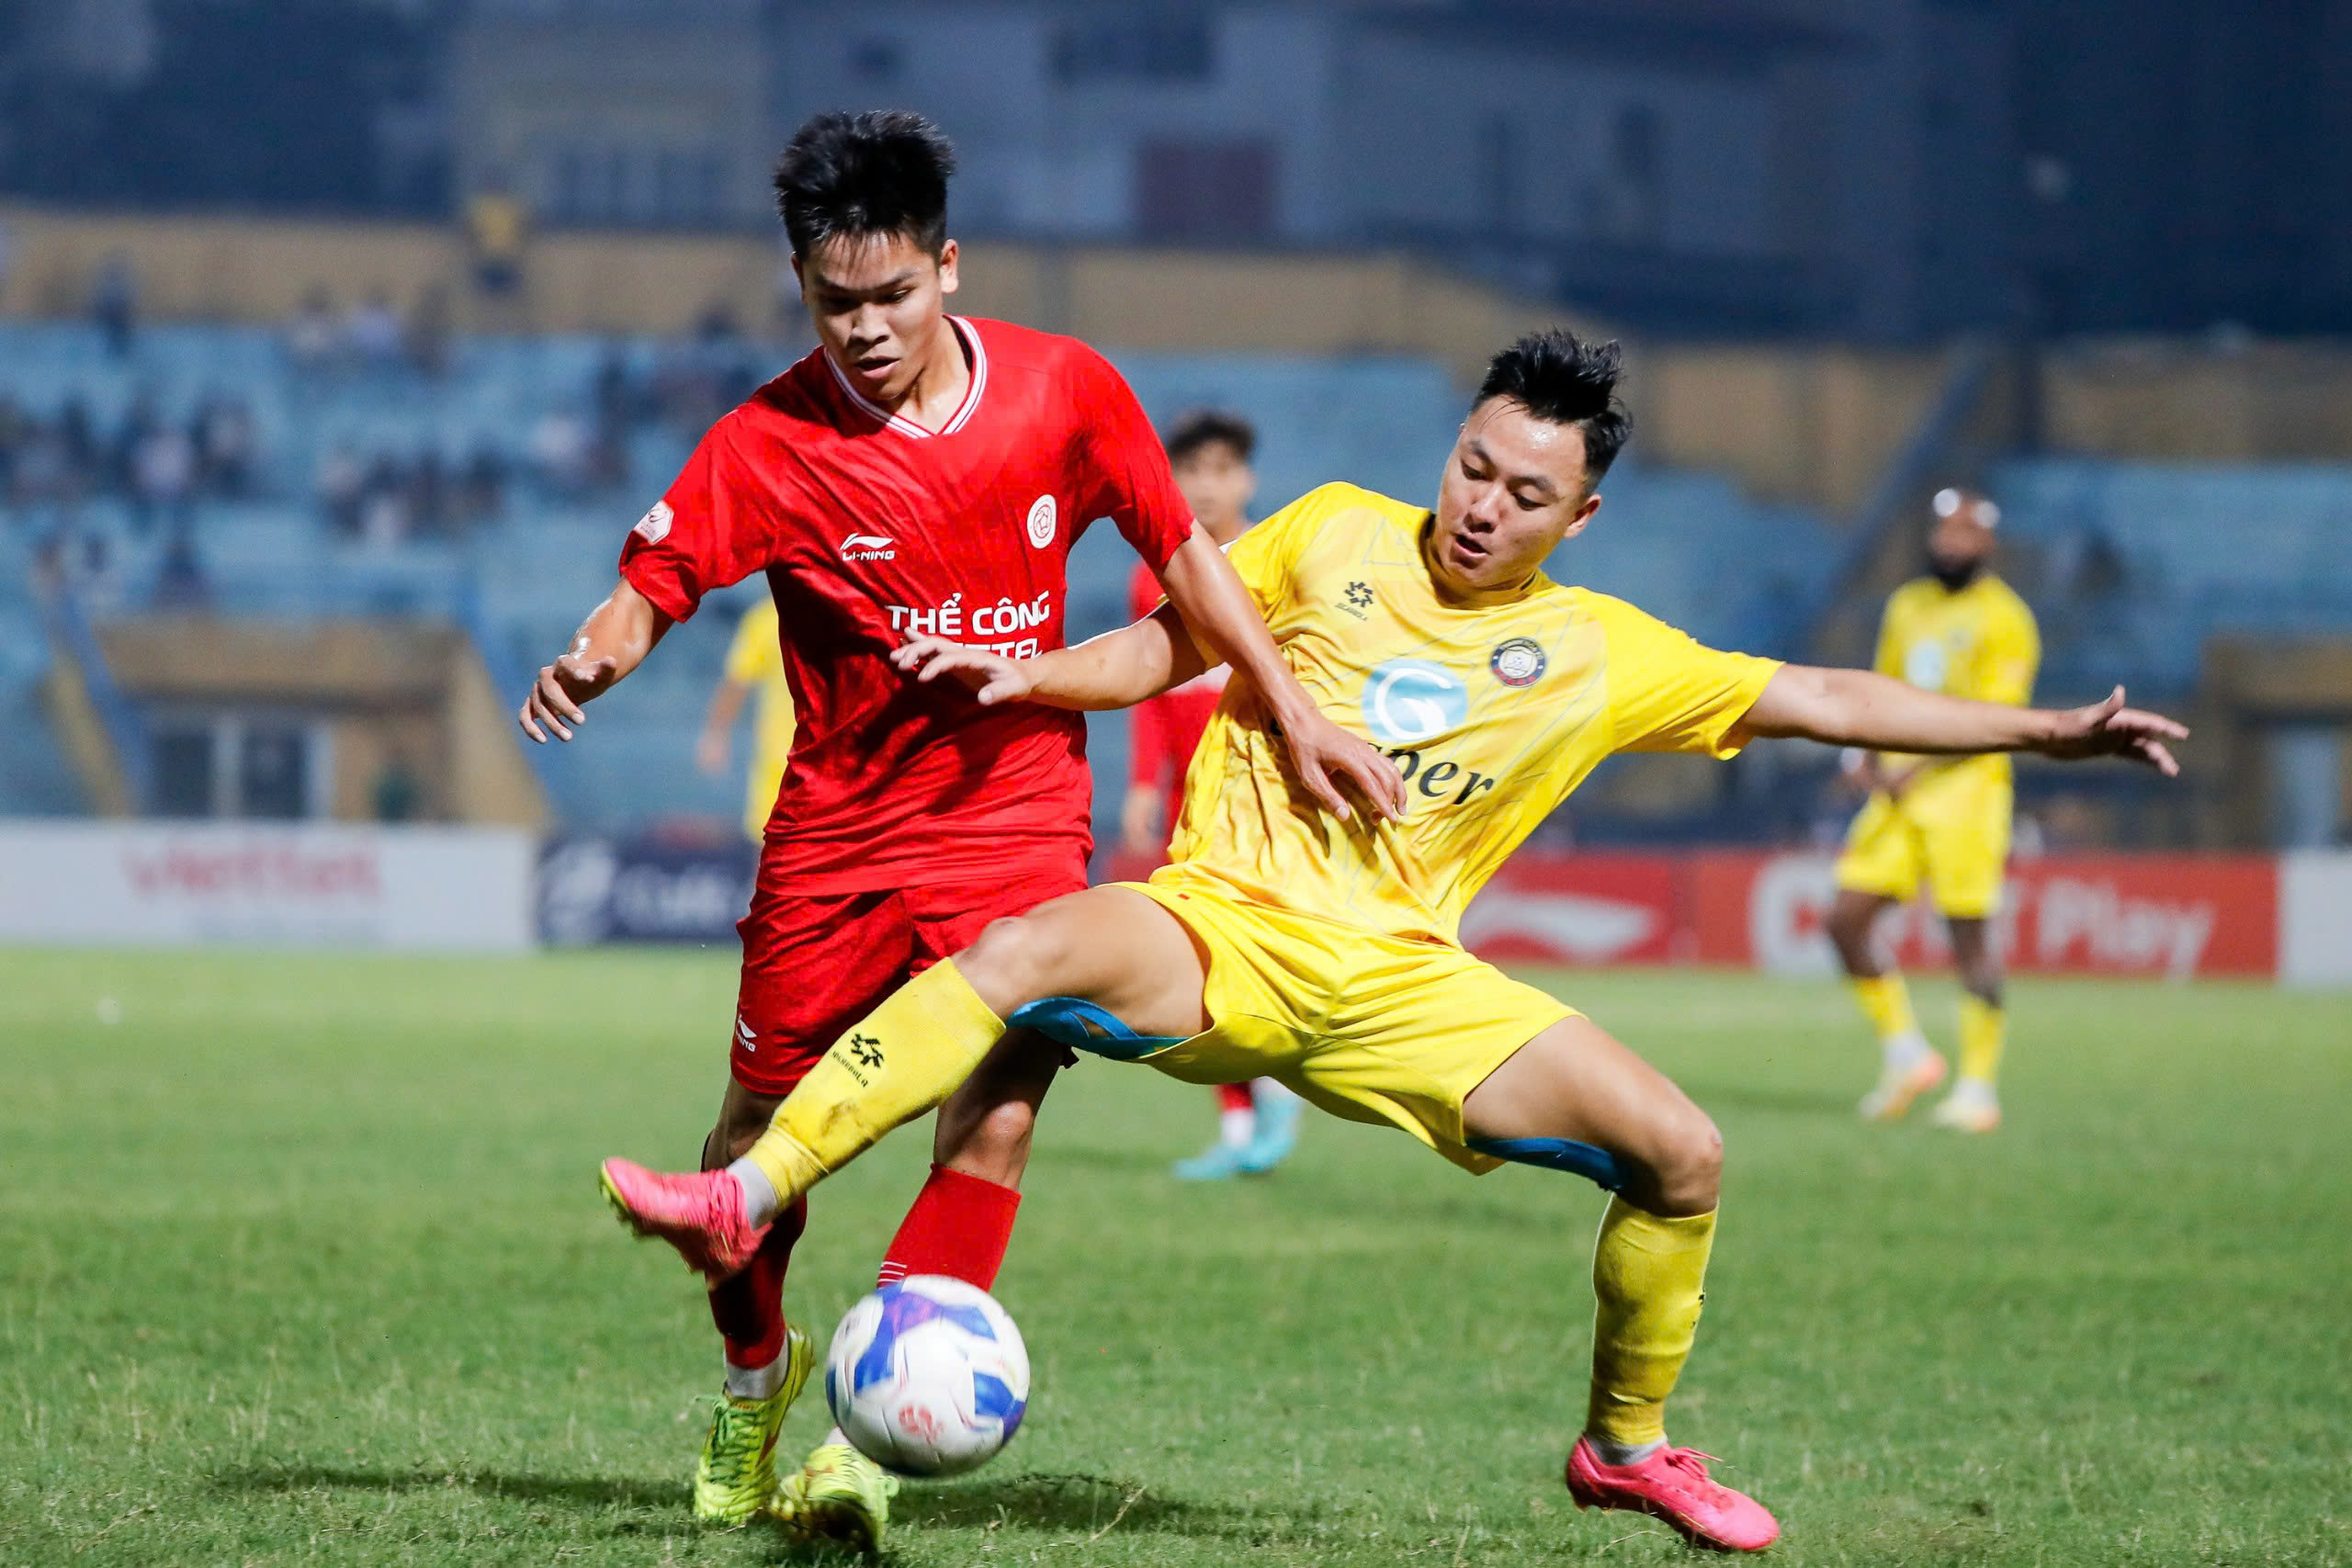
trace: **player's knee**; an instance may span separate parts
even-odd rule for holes
[[[1024,916],[998,919],[986,925],[976,941],[955,959],[956,965],[969,984],[993,1005],[1005,1001],[1015,1007],[1050,993],[1050,978],[1067,943],[1048,923]],[[998,1006],[999,1012],[1010,1011],[1010,1007]]]
[[[1023,1100],[1002,1100],[989,1106],[978,1117],[966,1147],[972,1155],[991,1164],[1024,1157],[1035,1122],[1035,1108]]]
[[[1667,1131],[1654,1163],[1660,1197],[1678,1213],[1702,1213],[1716,1206],[1724,1157],[1722,1135],[1712,1119],[1693,1107]]]

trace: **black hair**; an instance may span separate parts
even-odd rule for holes
[[[934,257],[942,252],[946,239],[946,186],[957,163],[952,143],[929,118],[909,110],[886,110],[852,115],[836,112],[815,116],[800,128],[779,158],[773,179],[778,206],[795,256],[806,256],[821,242],[835,235],[903,234]]]
[[[1253,456],[1257,438],[1254,427],[1247,419],[1236,413],[1214,409],[1197,409],[1180,417],[1169,431],[1164,443],[1171,465],[1180,464],[1211,446],[1220,444],[1229,446],[1242,462],[1248,463]]]
[[[1622,348],[1616,341],[1589,344],[1565,330],[1554,329],[1527,334],[1494,356],[1479,387],[1474,408],[1499,396],[1518,403],[1538,420],[1577,426],[1583,435],[1588,491],[1600,481],[1632,432],[1630,414],[1614,392],[1622,368]]]

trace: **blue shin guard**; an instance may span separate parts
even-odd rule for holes
[[[1581,1176],[1611,1193],[1622,1191],[1627,1175],[1613,1155],[1595,1145],[1571,1140],[1553,1138],[1470,1139],[1465,1145],[1475,1152],[1500,1159]]]
[[[1175,1038],[1137,1034],[1109,1010],[1091,1002],[1073,997],[1049,997],[1023,1005],[1006,1019],[1007,1026],[1030,1029],[1073,1051],[1081,1051],[1120,1061],[1136,1061],[1182,1042]]]

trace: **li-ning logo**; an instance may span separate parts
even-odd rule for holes
[[[895,558],[894,539],[889,536],[862,534],[853,532],[840,545],[840,558],[845,562],[861,560]]]

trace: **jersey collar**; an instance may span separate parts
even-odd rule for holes
[[[859,393],[830,355],[818,350],[839,389],[854,405],[887,428],[911,438],[923,439],[956,433],[969,422],[980,401],[988,376],[988,358],[978,330],[963,318],[951,315],[946,318],[969,355],[970,376],[966,395],[949,420],[936,432],[877,405]]]

